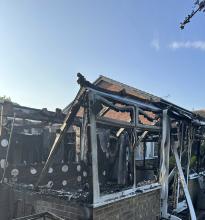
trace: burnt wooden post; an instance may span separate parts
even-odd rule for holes
[[[170,122],[168,114],[168,110],[163,110],[162,132],[161,150],[160,160],[160,182],[162,186],[161,195],[161,211],[162,217],[166,217],[168,212],[168,185],[169,167],[169,161],[170,143]]]
[[[191,196],[190,196],[188,188],[184,175],[181,165],[179,156],[177,150],[177,148],[174,144],[173,149],[174,154],[176,162],[176,163],[178,170],[180,179],[184,192],[186,199],[189,209],[191,217],[191,220],[196,220],[196,216],[194,208],[192,203]]]
[[[91,91],[88,96],[89,98],[89,112],[90,130],[91,145],[92,159],[92,168],[93,192],[93,202],[94,204],[98,202],[100,197],[99,179],[98,176],[98,164],[97,147],[97,140],[96,129],[96,125],[95,114],[93,110],[94,99],[94,95]]]
[[[168,114],[168,109],[164,110],[163,109],[162,129],[162,135],[160,157],[160,173],[159,180],[162,187],[161,192],[161,217],[166,219],[175,220],[182,220],[176,216],[172,215],[168,213],[168,201],[169,181],[169,162],[170,148],[171,140],[170,142],[171,132],[171,127],[170,118]]]

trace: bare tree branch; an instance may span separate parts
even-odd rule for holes
[[[190,22],[191,19],[197,12],[202,11],[204,12],[205,10],[205,0],[196,0],[194,3],[196,7],[197,8],[190,13],[192,14],[190,14],[186,17],[182,23],[180,23],[180,28],[183,29],[184,29],[185,25]]]

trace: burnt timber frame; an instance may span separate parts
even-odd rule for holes
[[[134,103],[132,97],[129,97],[126,93],[123,95],[101,89],[95,87],[85,80],[83,76],[79,74],[79,79],[78,81],[82,87],[85,86],[89,91],[89,93],[95,93],[90,96],[93,103],[94,99],[94,96],[102,96],[103,98],[107,98],[116,99],[124,102],[130,105],[133,105],[135,109],[135,125],[133,126],[136,132],[136,138],[137,136],[137,131],[144,130],[144,132],[138,139],[138,141],[135,147],[143,140],[150,131],[161,131],[162,133],[161,152],[160,157],[161,161],[160,166],[160,179],[159,183],[161,184],[162,188],[161,198],[162,202],[161,213],[162,217],[172,219],[179,219],[178,217],[168,214],[168,199],[169,177],[169,159],[170,149],[172,149],[175,157],[180,178],[183,182],[183,186],[188,205],[191,215],[191,219],[195,220],[196,216],[184,177],[182,170],[181,165],[178,160],[178,154],[174,146],[175,146],[171,141],[171,127],[170,123],[171,118],[175,120],[183,120],[195,126],[196,130],[200,127],[202,133],[200,138],[204,139],[204,131],[205,119],[187,110],[177,106],[162,99],[158,103],[154,103],[150,101],[149,104],[140,100],[135,98]],[[152,126],[143,125],[139,123],[138,118],[139,112],[143,111],[150,110],[154,112],[161,113],[163,122],[161,126],[154,126],[155,122]],[[106,196],[100,196],[99,193],[98,171],[97,166],[97,158],[95,157],[92,162],[94,163],[95,169],[93,173],[93,190],[94,204],[106,201],[106,200],[116,196],[117,194]],[[92,149],[95,156],[96,154],[96,145],[97,147],[95,130],[93,129],[91,138],[96,144],[92,143]],[[187,167],[187,185],[188,183],[191,149],[191,145],[189,145],[188,148],[189,157]],[[96,119],[102,123],[107,123],[107,121],[98,118]],[[115,120],[110,120],[111,123],[119,125]],[[120,193],[124,195],[127,193],[129,194],[130,190],[126,191]],[[92,118],[93,127],[95,128],[95,123],[94,119]],[[136,189],[136,182],[131,190]],[[125,123],[121,125],[126,127],[129,124]],[[135,170],[134,171],[134,175],[136,175]]]
[[[136,189],[145,191],[151,188],[158,188],[159,184],[157,183],[150,186],[140,187],[136,188],[136,180],[133,185],[130,189],[124,190],[122,192],[109,194],[110,195],[100,195],[99,183],[98,176],[98,168],[97,147],[96,122],[110,125],[110,124],[126,128],[133,128],[135,131],[135,135],[137,135],[137,131],[141,130],[143,131],[148,129],[153,130],[160,130],[159,126],[152,125],[154,127],[145,125],[139,124],[138,115],[139,110],[143,108],[145,106],[140,104],[142,103],[133,102],[130,100],[122,99],[116,96],[111,96],[105,93],[100,92],[96,90],[90,89],[89,90],[88,95],[89,99],[89,103],[93,103],[89,105],[90,115],[90,124],[91,130],[92,156],[93,178],[93,202],[94,206],[98,206],[113,198],[119,198],[122,196],[128,195],[136,191]],[[96,100],[99,100],[99,97],[106,98],[110,98],[115,101],[121,101],[124,103],[133,107],[134,115],[134,122],[132,123],[117,121],[113,119],[109,119],[109,121],[95,116],[92,110],[92,104],[94,104]],[[151,107],[153,106],[146,106],[146,109],[154,110],[155,111],[159,109],[153,108]],[[136,179],[136,173],[134,168],[134,179],[135,181]],[[135,161],[134,159],[134,163],[135,165]],[[136,145],[135,148],[137,147]]]
[[[147,191],[159,188],[161,184],[156,183],[146,186],[136,188],[136,184],[135,180],[133,185],[130,189],[124,190],[120,192],[101,196],[100,194],[98,172],[97,146],[96,131],[96,122],[103,123],[107,123],[123,127],[130,127],[135,130],[135,134],[137,137],[137,132],[142,131],[150,130],[151,131],[159,131],[161,130],[160,126],[152,125],[154,126],[140,124],[138,118],[139,111],[145,110],[149,110],[158,113],[163,112],[158,108],[151,104],[147,104],[140,101],[130,99],[119,96],[119,94],[112,94],[107,91],[102,90],[96,87],[91,84],[80,76],[78,82],[81,84],[81,88],[73,102],[71,104],[67,115],[61,128],[61,132],[57,136],[52,148],[39,179],[36,184],[36,187],[38,187],[39,183],[46,173],[46,171],[52,162],[52,159],[58,147],[59,142],[62,138],[65,131],[72,123],[75,117],[75,115],[79,109],[82,101],[84,101],[82,97],[86,97],[86,93],[87,94],[89,106],[89,113],[91,133],[90,140],[91,138],[92,163],[92,167],[93,175],[92,173],[93,185],[93,206],[96,207],[106,203],[113,198],[119,198],[119,199],[123,196],[129,195],[134,192],[138,189],[143,191]],[[111,100],[118,101],[127,105],[132,106],[134,113],[134,121],[132,125],[132,123],[122,122],[114,120],[109,120],[109,122],[105,120],[95,117],[92,106],[99,97],[106,100],[107,99]],[[136,179],[136,173],[134,169],[134,179]]]
[[[175,158],[177,167],[176,171],[180,177],[190,212],[192,220],[196,220],[196,216],[187,186],[190,172],[190,158],[189,158],[186,169],[186,179],[184,176],[178,153],[178,148],[183,145],[177,137],[180,131],[175,131],[172,124],[178,125],[178,122],[182,122],[192,126],[196,132],[194,138],[198,138],[200,140],[205,139],[204,133],[205,119],[187,110],[177,106],[164,100],[152,101],[153,100],[146,101],[126,93],[126,91],[122,92],[113,92],[97,87],[89,82],[80,74],[77,75],[79,76],[78,83],[82,86],[76,97],[69,107],[68,112],[61,127],[60,131],[57,135],[50,152],[49,156],[38,180],[35,187],[37,188],[42,179],[46,174],[46,172],[54,157],[57,149],[67,129],[75,119],[77,113],[82,103],[87,99],[88,106],[87,104],[90,130],[90,136],[92,159],[92,180],[93,202],[93,206],[96,207],[106,204],[114,200],[121,199],[126,196],[128,197],[140,190],[144,192],[161,188],[161,218],[178,219],[180,218],[168,213],[169,172],[170,153],[172,149]],[[159,181],[153,184],[140,187],[137,187],[136,182],[136,169],[134,169],[134,184],[128,189],[122,190],[122,191],[105,195],[101,195],[100,191],[98,167],[97,141],[96,132],[96,123],[98,123],[125,128],[130,128],[134,130],[136,142],[134,147],[137,148],[141,142],[145,141],[147,137],[150,133],[159,133],[158,139],[161,139],[160,158]],[[129,107],[133,112],[133,120],[129,122],[126,122],[113,119],[106,119],[96,114],[94,107],[95,101],[101,101],[107,104],[111,108],[115,108],[120,111],[126,110],[128,108],[120,108],[112,105],[112,101],[122,103]],[[144,124],[139,121],[139,115],[142,115],[149,119],[151,119],[149,115],[145,112],[149,111],[155,113],[158,117],[154,119],[151,124]],[[188,147],[188,153],[191,154],[191,143]],[[179,145],[176,149],[175,141]]]

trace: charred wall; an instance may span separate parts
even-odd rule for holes
[[[83,203],[78,203],[70,201],[49,195],[48,196],[26,191],[24,192],[16,190],[14,192],[14,198],[13,218],[21,217],[23,216],[27,216],[36,213],[50,212],[54,214],[67,220],[87,220],[92,219],[92,209],[87,206],[82,204]],[[1,219],[4,220],[9,220],[7,219]]]
[[[90,206],[65,200],[55,197],[35,194],[30,192],[14,191],[14,213],[13,217],[17,217],[24,216],[36,213],[47,212],[51,212],[67,220],[131,220],[155,220],[159,219],[160,213],[160,189],[155,189],[157,190],[150,191],[146,193],[142,193],[129,198],[125,198],[119,201],[113,201],[112,203],[100,206],[101,207],[94,208]]]

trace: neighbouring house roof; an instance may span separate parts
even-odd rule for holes
[[[119,92],[123,90],[125,90],[127,95],[128,94],[137,97],[137,98],[147,100],[160,102],[160,98],[151,94],[135,88],[117,81],[101,75],[93,84],[97,85],[99,87],[106,89],[110,91]],[[121,120],[128,121],[129,119],[129,114],[122,113],[118,113],[117,116],[115,111],[109,111],[106,116],[117,120],[118,119],[120,118]],[[146,124],[150,124],[150,121],[149,121],[142,115],[141,114],[139,120],[140,118],[141,123]],[[151,117],[153,116],[154,118],[154,115],[150,115]]]
[[[161,98],[160,98],[156,96],[141,90],[135,88],[117,81],[101,75],[93,84],[105,89],[112,91],[117,92],[124,90],[125,90],[127,94],[134,96],[141,99],[153,101],[159,102]]]

